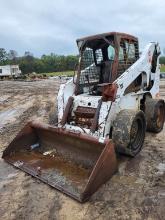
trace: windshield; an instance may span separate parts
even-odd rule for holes
[[[80,79],[79,84],[82,85],[90,84],[94,84],[103,83],[99,80],[105,76],[102,75],[105,75],[105,70],[107,73],[107,65],[110,69],[115,56],[115,50],[113,45],[108,45],[107,42],[103,41],[98,42],[101,44],[97,44],[97,48],[93,47],[95,48],[88,47],[86,46],[82,52],[81,56],[81,60],[80,71],[81,69],[80,75]],[[109,79],[106,75],[107,80]]]
[[[109,60],[114,60],[115,56],[115,50],[113,46],[111,45],[109,45],[108,48],[108,56]]]
[[[86,47],[84,51],[82,53],[81,62],[81,66],[80,82],[78,83],[82,84],[95,83],[99,82],[99,74],[98,69],[95,63],[94,52],[94,50],[90,48]],[[96,51],[96,58],[98,62],[101,62],[102,58],[101,51]]]

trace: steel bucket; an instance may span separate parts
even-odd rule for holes
[[[54,127],[40,123],[33,121],[35,122],[29,122],[19,133],[16,137],[4,151],[2,158],[9,163],[61,191],[81,202],[88,200],[91,195],[104,183],[110,178],[117,169],[117,162],[113,143],[109,140],[104,143],[100,143],[97,139],[85,134],[79,133],[73,133],[65,129]]]

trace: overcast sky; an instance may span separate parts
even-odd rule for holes
[[[24,55],[24,51],[30,51],[36,56],[40,56],[43,54],[48,54],[52,52],[58,54],[76,54],[78,53],[75,42],[76,39],[82,36],[112,31],[119,31],[129,33],[139,37],[141,48],[149,41],[159,41],[162,47],[165,47],[165,0],[112,0],[43,0],[0,0],[0,48],[5,48],[6,50],[15,49],[20,55]]]

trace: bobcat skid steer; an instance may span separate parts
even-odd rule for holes
[[[165,117],[165,104],[163,100],[159,99],[159,80],[160,76],[159,63],[159,59],[160,49],[158,43],[152,42],[148,44],[141,55],[139,57],[139,47],[137,37],[122,33],[110,32],[111,33],[102,34],[79,39],[77,41],[80,57],[78,67],[74,77],[61,86],[57,97],[58,103],[58,122],[55,126],[46,125],[36,121],[29,122],[21,131],[6,149],[3,154],[4,160],[72,197],[81,202],[86,201],[96,190],[112,176],[117,169],[117,164],[115,150],[120,153],[133,157],[140,152],[143,144],[146,130],[153,132],[160,132],[163,128]]]

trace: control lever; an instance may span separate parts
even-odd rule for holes
[[[89,95],[90,93],[90,86],[89,79],[89,75],[87,74],[86,73],[85,77],[88,83],[89,91]]]

